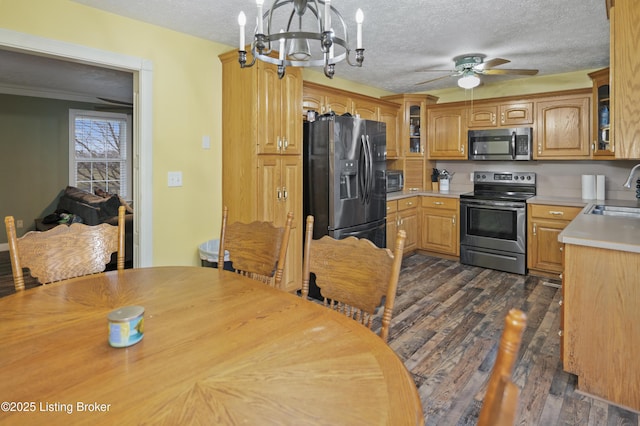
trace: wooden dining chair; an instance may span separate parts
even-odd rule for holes
[[[276,227],[273,223],[264,221],[256,221],[249,223],[236,222],[228,224],[228,209],[226,205],[223,210],[223,214],[218,257],[218,267],[223,269],[225,252],[228,253],[233,269],[238,273],[267,284],[276,288],[282,288],[282,282],[291,227],[293,222],[293,213],[289,211],[284,227]]]
[[[20,291],[25,290],[23,268],[28,268],[31,275],[41,284],[46,284],[62,280],[96,273],[103,272],[110,260],[113,253],[117,251],[117,270],[124,269],[125,251],[124,247],[125,221],[125,206],[120,206],[118,212],[118,227],[105,223],[91,226],[80,223],[74,223],[69,226],[60,225],[46,231],[32,231],[19,238],[17,238],[13,216],[5,216],[5,223],[8,240],[15,290]]]
[[[399,230],[396,237],[395,248],[393,253],[388,249],[376,247],[371,241],[354,237],[338,240],[328,236],[324,236],[317,240],[313,240],[313,230],[314,220],[313,216],[307,216],[304,247],[303,278],[301,294],[304,299],[308,297],[311,272],[315,275],[315,282],[319,289],[325,305],[352,318],[371,329],[374,317],[378,308],[384,303],[380,336],[385,342],[387,341],[399,277],[406,234],[404,230]]]
[[[479,417],[478,426],[514,426],[518,405],[519,388],[512,380],[513,370],[520,346],[523,332],[526,325],[526,314],[516,309],[511,309],[505,318],[505,326],[501,338],[496,359],[488,384]]]

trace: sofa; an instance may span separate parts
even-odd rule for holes
[[[100,190],[96,191],[99,195],[88,192],[72,186],[67,186],[60,197],[57,205],[56,214],[60,215],[64,213],[68,213],[72,215],[71,222],[79,222],[94,226],[103,223],[108,223],[117,226],[118,220],[118,208],[123,204],[127,209],[125,216],[125,267],[132,267],[133,263],[133,210],[127,202],[115,194],[109,194]],[[107,270],[115,269],[115,262],[116,256],[115,253],[107,267]]]

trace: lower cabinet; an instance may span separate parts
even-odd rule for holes
[[[404,255],[414,251],[418,248],[418,238],[419,234],[418,219],[418,196],[401,199],[387,202],[387,229],[386,233],[387,243],[387,247],[392,251],[395,247],[395,243],[398,230],[404,230],[406,235]]]
[[[424,250],[439,253],[455,256],[459,256],[459,200],[454,198],[440,197],[422,197],[421,203],[420,238],[420,248]]]
[[[563,229],[577,216],[582,209],[581,207],[550,205],[545,205],[529,204],[528,209],[527,265],[531,273],[540,272],[546,275],[562,273],[562,245],[558,240],[558,236]]]

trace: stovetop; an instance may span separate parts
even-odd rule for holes
[[[504,172],[482,171],[476,171],[474,174],[474,191],[469,193],[461,194],[460,198],[483,200],[512,201],[524,201],[536,195],[536,174],[532,172]]]

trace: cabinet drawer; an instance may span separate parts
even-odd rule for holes
[[[530,205],[532,217],[539,218],[555,219],[566,220],[572,220],[579,214],[582,209],[581,207],[562,206],[554,205],[544,205],[532,204]]]
[[[413,196],[415,197],[411,197],[398,200],[398,210],[404,210],[418,207],[418,196]]]
[[[398,203],[395,199],[394,201],[387,201],[386,210],[387,215],[389,215],[397,212],[398,208]]]
[[[454,198],[438,197],[430,197],[422,197],[421,206],[424,208],[437,208],[447,210],[458,210],[458,200]]]

